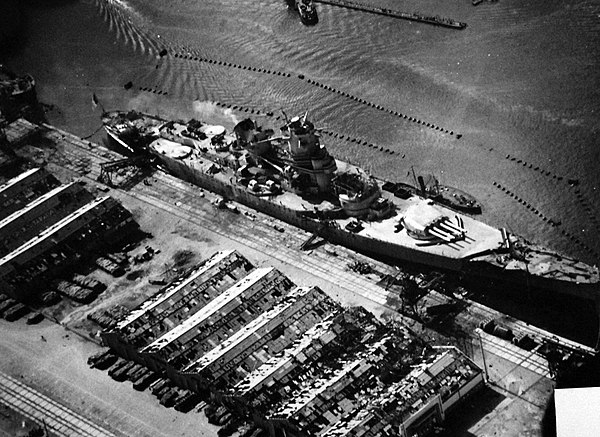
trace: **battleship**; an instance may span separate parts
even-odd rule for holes
[[[503,229],[498,229],[448,208],[432,199],[407,191],[392,193],[381,188],[386,182],[377,179],[360,168],[332,157],[320,140],[319,131],[306,115],[287,118],[279,130],[261,127],[252,119],[242,120],[229,134],[224,127],[193,120],[187,122],[168,120],[134,111],[117,111],[103,114],[103,122],[111,145],[130,155],[145,155],[152,158],[159,167],[179,178],[232,200],[294,225],[332,242],[366,254],[423,265],[472,277],[480,277],[520,287],[560,293],[597,301],[599,277],[598,268],[532,243]]]

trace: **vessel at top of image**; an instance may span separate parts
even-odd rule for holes
[[[599,276],[597,268],[530,243],[518,237],[451,210],[429,198],[424,198],[417,193],[380,190],[383,183],[356,166],[334,159],[320,142],[318,131],[305,115],[287,120],[279,131],[263,128],[250,118],[238,123],[229,135],[222,126],[211,126],[195,120],[187,122],[165,120],[136,111],[105,113],[102,119],[112,143],[135,154],[147,154],[156,158],[160,166],[176,176],[323,237],[332,242],[363,252],[471,275],[500,280],[537,289],[569,294],[592,300],[597,299]]]
[[[450,18],[423,14],[418,12],[408,13],[381,7],[369,4],[360,3],[347,0],[315,0],[320,3],[321,3],[363,12],[371,13],[379,15],[424,23],[460,30],[467,28],[467,24],[463,22],[454,20]]]
[[[316,8],[312,0],[295,0],[295,8],[298,12],[301,20],[303,24],[308,25],[315,25],[318,21],[318,16]]]

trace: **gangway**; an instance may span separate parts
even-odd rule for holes
[[[135,156],[118,160],[102,163],[100,164],[101,170],[98,180],[110,186],[114,186],[112,179],[112,174],[117,171],[131,167],[142,167],[150,163],[150,157],[143,155],[141,156]]]
[[[326,243],[326,240],[322,238],[320,240],[316,241],[320,237],[317,233],[313,233],[306,241],[304,241],[300,247],[301,250],[305,251],[312,250]]]

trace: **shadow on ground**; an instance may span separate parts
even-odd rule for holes
[[[443,435],[449,437],[478,437],[469,430],[484,417],[495,409],[506,397],[486,385],[479,390],[474,396],[462,403],[459,409],[451,411],[445,418]]]

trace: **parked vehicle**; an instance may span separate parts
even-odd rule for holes
[[[109,353],[96,362],[92,364],[91,368],[96,368],[100,370],[105,370],[112,366],[118,359],[118,357],[111,353]]]
[[[8,321],[13,321],[17,320],[29,312],[29,308],[24,305],[20,303],[17,303],[4,312],[4,318]]]
[[[75,274],[72,278],[73,282],[78,285],[89,289],[96,293],[100,293],[106,290],[107,286],[103,283],[94,278],[90,278],[89,276],[79,275],[81,274]]]
[[[149,371],[148,373],[143,375],[139,378],[133,383],[133,388],[140,391],[144,390],[149,387],[152,383],[158,380],[159,376],[155,372]]]
[[[30,325],[36,324],[41,322],[44,318],[44,316],[43,314],[39,312],[35,312],[27,318],[26,323]]]
[[[174,409],[181,412],[188,412],[192,409],[200,402],[201,398],[197,393],[188,392],[183,396],[178,400],[177,400],[174,406]]]
[[[17,301],[11,298],[9,298],[4,301],[0,303],[0,317],[3,317],[6,312],[12,307],[17,304]]]
[[[121,358],[118,358],[114,364],[112,366],[108,372],[108,375],[111,376],[111,377],[128,363],[129,362]]]
[[[95,298],[95,294],[90,290],[86,288],[83,288],[78,285],[66,280],[62,280],[56,283],[56,288],[58,292],[71,299],[77,302],[83,303],[87,303]]]
[[[59,302],[60,298],[59,294],[54,291],[50,291],[43,293],[41,296],[41,300],[44,305],[48,306],[53,305]]]
[[[107,258],[101,257],[96,259],[96,265],[100,268],[113,276],[117,277],[122,276],[125,272],[123,268],[114,262]]]

